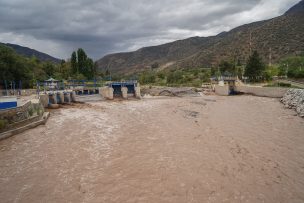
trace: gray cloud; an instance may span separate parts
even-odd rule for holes
[[[205,36],[214,35],[240,25],[277,16],[283,13],[299,0],[224,0],[216,2],[212,0],[127,0],[78,0],[68,1],[50,0],[46,1],[36,0],[0,0],[0,41],[18,44],[36,49],[60,58],[68,58],[72,51],[80,47],[84,48],[91,57],[97,59],[108,53],[135,50],[143,46],[155,45],[193,36]]]

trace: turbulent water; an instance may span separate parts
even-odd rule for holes
[[[284,109],[282,104],[276,99],[247,96],[225,97],[202,96],[182,98],[151,97],[138,101],[93,102],[89,104],[78,105],[53,111],[46,125],[25,132],[0,142],[0,192],[1,202],[304,202],[304,196],[304,136],[304,119],[296,116],[294,110]]]

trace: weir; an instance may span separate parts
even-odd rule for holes
[[[76,102],[76,95],[75,91],[51,91],[53,92],[49,92],[41,93],[39,96],[43,106],[45,107],[49,107],[50,105],[59,104],[68,104],[72,102]]]
[[[100,88],[99,90],[99,94],[100,94],[106,99],[113,100],[111,99],[118,98],[124,98],[122,99],[135,98],[139,99],[141,98],[140,93],[140,86],[138,82],[136,81],[126,81],[124,82],[113,82],[109,83],[105,86]]]

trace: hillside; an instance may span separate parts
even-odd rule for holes
[[[289,55],[296,55],[304,52],[304,0],[302,0],[283,15],[272,19],[249,24],[238,27],[228,32],[224,32],[212,37],[194,37],[157,46],[142,48],[134,52],[111,54],[104,57],[97,61],[98,68],[102,70],[109,69],[112,73],[128,74],[142,71],[149,68],[153,63],[158,62],[161,68],[176,68],[199,67],[215,67],[222,60],[238,59],[241,63],[245,63],[250,53],[250,50],[257,50],[262,56],[266,63],[275,63],[283,57]]]
[[[30,57],[34,56],[38,58],[39,60],[44,61],[50,61],[56,63],[60,63],[61,61],[61,60],[44,53],[38,51],[30,48],[21,46],[19,45],[7,43],[0,43],[2,45],[4,45],[10,47],[16,51],[16,53],[17,53],[26,57]]]

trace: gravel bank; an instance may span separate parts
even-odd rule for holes
[[[304,89],[291,89],[287,91],[287,92],[281,100],[281,101],[285,106],[286,107],[291,109],[295,109],[298,114],[300,117],[304,117]]]

